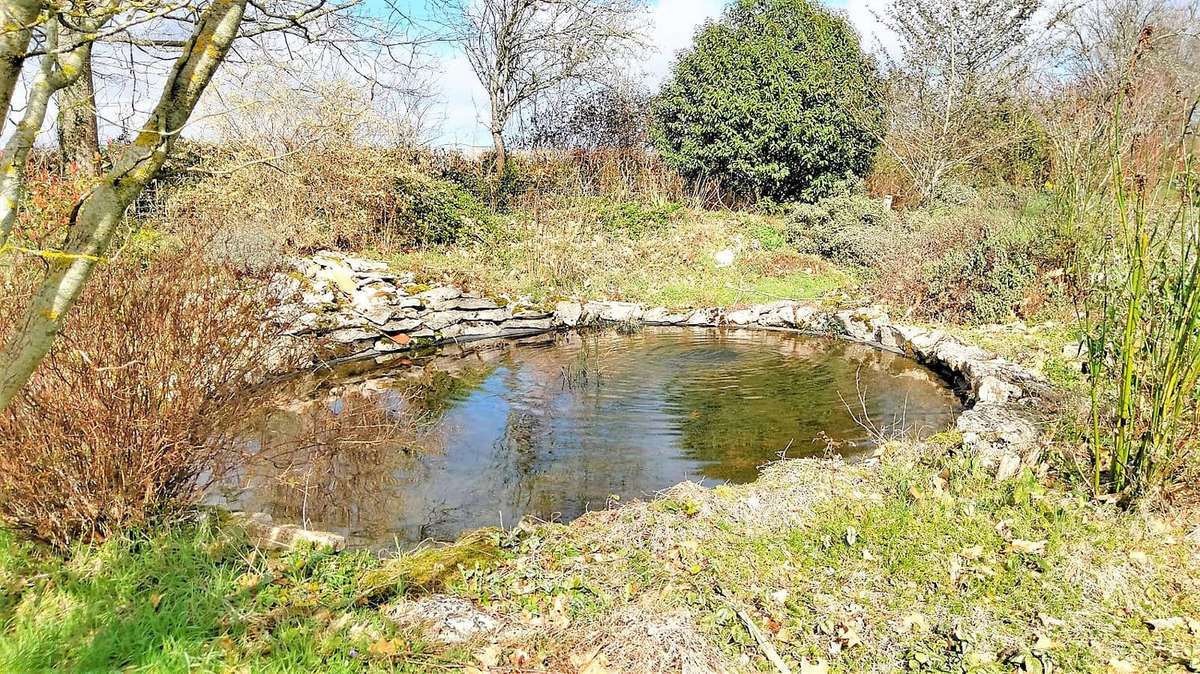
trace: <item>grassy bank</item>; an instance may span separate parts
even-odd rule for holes
[[[536,301],[552,296],[572,296],[588,299],[615,299],[667,306],[728,306],[740,303],[760,303],[782,298],[806,299],[854,285],[853,273],[817,256],[798,252],[783,240],[784,217],[724,211],[709,211],[673,206],[666,212],[633,202],[619,209],[608,202],[581,201],[543,211],[528,210],[506,217],[502,234],[493,240],[450,246],[432,246],[408,252],[385,254],[397,268],[415,271],[424,278],[449,280],[492,293],[527,295]],[[718,266],[715,255],[721,251],[733,251],[733,264]],[[616,216],[605,217],[605,209],[616,209]]]
[[[455,547],[422,551],[385,562],[364,554],[295,553],[277,558],[259,554],[217,528],[197,523],[77,550],[69,563],[4,537],[0,561],[0,669],[7,671],[181,671],[428,671],[440,669],[591,671],[770,669],[769,651],[794,671],[828,665],[830,671],[1051,671],[1176,671],[1200,666],[1200,537],[1194,517],[1121,511],[1094,502],[1055,475],[1025,475],[997,484],[957,454],[954,437],[935,445],[887,447],[877,468],[802,461],[775,463],[756,483],[705,490],[685,483],[651,501],[587,515],[569,525],[523,525],[510,534],[482,531]],[[495,629],[455,644],[445,619],[486,620]]]

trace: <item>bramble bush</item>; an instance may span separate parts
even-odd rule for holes
[[[707,23],[696,35],[694,47],[676,61],[671,77],[654,103],[655,143],[667,164],[691,179],[720,179],[723,188],[742,201],[764,196],[779,200],[813,200],[832,193],[848,175],[861,177],[869,171],[877,146],[877,126],[883,124],[883,111],[871,88],[861,84],[877,79],[875,63],[860,49],[858,37],[845,19],[811,0],[739,0],[728,8],[720,21]]]

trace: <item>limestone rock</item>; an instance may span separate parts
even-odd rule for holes
[[[388,333],[406,333],[415,330],[422,325],[422,320],[415,318],[403,318],[389,321],[380,327],[381,330]]]
[[[872,307],[860,309],[839,311],[835,314],[845,333],[852,340],[863,342],[872,342],[877,341],[877,332],[884,325],[889,323],[887,314],[880,309]]]
[[[624,302],[606,302],[602,304],[599,314],[599,318],[604,321],[615,322],[638,321],[642,319],[644,313],[641,305],[636,303]]]
[[[440,307],[445,310],[476,311],[480,311],[498,309],[499,307],[496,303],[490,300],[482,298],[464,296],[456,299],[445,300]]]
[[[402,624],[414,623],[432,629],[434,637],[444,643],[453,644],[465,642],[480,635],[497,631],[502,624],[495,618],[479,610],[467,600],[443,595],[422,598],[414,601],[404,601],[387,609],[386,614],[393,620]]]
[[[993,468],[1004,467],[1006,473],[1022,466],[1031,466],[1041,459],[1040,431],[1034,421],[1029,415],[1010,405],[993,403],[979,403],[959,416],[957,428],[963,435],[963,444],[971,454],[978,457],[983,466]],[[1011,476],[1002,474],[999,479]]]
[[[679,325],[685,323],[688,317],[684,314],[680,313],[672,313],[664,307],[658,307],[646,311],[643,317],[645,323],[653,325]]]
[[[687,319],[687,325],[692,326],[714,326],[717,324],[718,312],[712,309],[700,309],[692,312]]]
[[[325,281],[342,292],[348,294],[353,293],[358,287],[351,270],[345,267],[338,265],[326,266],[317,272],[315,279],[319,281]]]
[[[758,321],[760,311],[758,307],[753,307],[745,309],[726,313],[725,322],[731,325],[742,326],[752,325]]]
[[[378,333],[375,331],[358,328],[348,328],[331,332],[329,336],[334,342],[342,344],[348,344],[363,340],[374,338]]]
[[[530,319],[522,319],[514,318],[499,324],[499,326],[504,332],[521,331],[546,331],[551,330],[554,326],[552,318]]]
[[[435,310],[440,310],[446,307],[449,301],[459,299],[462,295],[461,290],[453,286],[442,286],[421,292],[416,296],[424,300],[429,307]]]
[[[808,305],[801,305],[793,308],[793,317],[792,326],[798,329],[813,331],[822,331],[825,314],[816,307]]]
[[[556,304],[554,314],[561,320],[563,324],[569,327],[574,327],[579,324],[583,316],[583,306],[577,302],[569,301],[563,301]]]
[[[243,527],[250,544],[263,549],[290,551],[303,544],[310,545],[317,548],[331,548],[336,551],[342,551],[346,545],[345,537],[334,533],[309,530],[294,525],[286,524],[276,525],[267,513],[255,513],[250,515],[236,514],[233,519],[235,525]]]

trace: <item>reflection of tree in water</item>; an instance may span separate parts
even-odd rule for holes
[[[253,452],[231,482],[248,491],[243,494],[243,507],[270,512],[275,518],[289,521],[335,523],[352,531],[385,532],[391,515],[403,507],[403,491],[398,488],[397,475],[414,469],[422,453],[430,451],[420,443],[420,430],[428,416],[412,404],[413,392],[407,389],[374,390],[359,386],[344,388],[336,397],[328,397],[283,409],[264,410],[250,418],[250,431],[244,436]]]

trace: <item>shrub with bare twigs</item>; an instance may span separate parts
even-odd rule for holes
[[[0,416],[0,519],[5,527],[58,546],[103,539],[123,529],[169,513],[197,496],[202,477],[219,472],[230,458],[237,411],[229,402],[250,393],[273,368],[290,365],[295,356],[280,349],[280,327],[264,318],[280,298],[270,285],[209,263],[194,246],[140,263],[114,263],[99,270],[75,308],[60,339],[19,397]],[[0,336],[10,332],[35,279],[31,262],[0,281]]]

